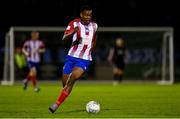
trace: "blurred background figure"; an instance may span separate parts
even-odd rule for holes
[[[108,59],[109,63],[112,65],[113,69],[113,76],[114,80],[113,84],[117,84],[122,81],[122,80],[124,73],[125,66],[124,59],[124,39],[121,37],[119,37],[115,39],[114,46],[112,48],[111,47],[109,52]]]
[[[40,61],[40,57],[41,53],[44,53],[45,51],[45,46],[43,41],[39,40],[39,32],[35,31],[32,31],[31,34],[31,39],[26,41],[23,46],[23,49],[22,50],[25,55],[26,56],[29,68],[29,72],[26,78],[25,77],[23,84],[24,82],[24,90],[26,90],[28,85],[28,83],[31,79],[34,89],[35,92],[39,92],[40,90],[40,89],[37,84],[37,73],[39,66]]]
[[[25,77],[25,75],[26,77],[28,70],[29,72],[28,67],[25,55],[23,54],[22,49],[21,47],[17,47],[15,50],[15,65],[17,70],[16,74],[17,72],[20,77]]]

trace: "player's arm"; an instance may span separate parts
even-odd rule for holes
[[[73,31],[71,33],[67,34],[66,34],[63,36],[64,40],[65,41],[66,41],[72,38],[72,37],[79,29],[79,27],[75,27]],[[82,42],[82,38],[80,36],[79,38],[72,42],[72,46],[80,44]]]
[[[113,68],[113,72],[118,72],[119,70],[119,69],[116,65],[113,60],[114,54],[114,48],[111,48],[109,52],[108,59],[107,59],[110,64],[111,64]]]
[[[96,45],[97,33],[95,33],[94,36],[94,43],[92,48],[94,49]]]
[[[79,29],[78,24],[77,26],[77,22],[70,22],[64,33],[64,35],[62,39],[63,40],[63,44],[67,44],[70,40],[72,40],[73,35],[76,33],[78,33]],[[72,46],[77,45],[81,43],[82,39],[81,37],[77,37],[79,38],[77,39],[71,43]]]
[[[29,52],[26,50],[28,46],[27,47],[27,43],[25,43],[22,48],[22,51],[25,56],[29,56]]]
[[[114,67],[116,67],[116,66],[113,61],[114,52],[114,48],[110,48],[109,55],[108,54],[108,59],[107,59],[110,64]]]
[[[44,53],[46,49],[45,50],[45,46],[43,42],[41,42],[41,45],[39,49],[38,50],[39,53]]]
[[[66,33],[65,31],[65,35],[64,33],[62,40],[65,41],[71,39],[71,38],[79,29],[77,25],[72,31]]]
[[[71,21],[68,25],[65,31],[62,39],[63,41],[70,40],[75,33],[79,30],[79,28],[76,21]]]
[[[98,27],[96,23],[94,27],[95,27],[95,32],[93,37],[94,43],[92,45],[92,49],[93,51],[96,45],[97,33],[97,31]]]
[[[44,53],[45,52],[45,48],[41,48],[37,51],[40,53]]]
[[[110,48],[107,60],[108,60],[109,63],[113,63],[112,62],[114,51],[114,49],[112,48]]]

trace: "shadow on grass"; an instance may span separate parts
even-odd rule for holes
[[[62,113],[67,114],[81,112],[86,112],[86,110],[84,109],[80,109],[78,110],[73,110],[60,112],[56,113],[57,114]],[[122,110],[120,109],[113,109],[107,108],[109,109],[101,109],[101,111],[104,111],[102,112],[107,111],[111,111]]]
[[[57,112],[60,113],[67,114],[71,113],[84,112],[86,110],[82,109],[77,110],[79,109],[75,110],[71,110],[69,111]]]

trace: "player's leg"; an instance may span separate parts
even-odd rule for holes
[[[75,67],[72,72],[73,73],[71,73],[67,76],[69,76],[64,87],[59,96],[57,100],[56,99],[56,103],[52,105],[49,109],[53,114],[57,109],[64,101],[68,96],[72,90],[73,87],[76,81],[76,80],[80,78],[84,72],[85,71],[81,68],[77,67]],[[64,77],[66,77],[67,75],[66,73]]]
[[[28,84],[28,79],[26,77],[23,81],[23,89],[26,90],[27,90]]]
[[[114,77],[113,85],[118,85],[119,83],[120,82],[121,82],[123,77],[124,71],[123,69],[119,67],[115,67],[114,69],[113,67],[113,79]]]
[[[74,85],[76,81],[76,80],[80,78],[84,72],[84,70],[83,69],[79,67],[75,67],[72,72],[69,76],[69,78],[68,78],[65,86],[61,92],[61,94],[58,98],[56,102],[56,103],[59,107],[61,103],[62,104],[65,99],[71,92]]]
[[[63,88],[64,88],[68,79],[70,74],[63,74],[62,82]]]
[[[87,69],[87,67],[88,67],[90,62],[85,60],[79,59],[75,61],[77,62],[74,64],[74,68],[73,69],[71,74],[70,72],[70,74],[67,81],[66,80],[66,84],[63,90],[69,94],[71,93],[69,92],[71,92],[74,85],[77,79],[79,79],[84,73]]]
[[[52,105],[49,109],[53,114],[57,109],[64,101],[70,93],[71,92],[74,85],[77,79],[79,79],[83,74],[86,70],[88,65],[89,65],[89,62],[78,61],[76,60],[73,64],[75,65],[71,65],[71,64],[67,62],[64,67],[64,74],[63,76],[65,80],[64,79],[65,85],[63,89],[60,94],[60,95],[57,100],[55,104]],[[68,75],[68,79],[67,77]],[[67,64],[69,65],[66,65]]]
[[[74,62],[67,57],[66,60],[66,61],[63,68],[63,76],[62,80],[63,88],[65,87],[67,81],[70,77],[72,71],[73,65]],[[50,108],[49,106],[49,109],[53,114],[58,107],[59,107],[58,104],[54,103],[53,106],[52,104]],[[68,96],[68,94],[62,90],[60,93],[60,94],[56,102],[61,99],[60,98],[60,97],[64,99],[64,98]]]
[[[27,76],[25,81],[24,82],[24,89],[28,87],[27,86],[26,84],[30,81],[32,81],[33,87],[34,87],[34,91],[36,92],[40,91],[40,90],[37,84],[37,73],[38,65],[40,64],[29,61],[28,64],[29,68],[29,72]]]
[[[69,78],[71,77],[69,76],[73,74],[71,73],[69,74],[63,74],[62,82],[63,88],[64,88],[67,83]],[[75,69],[79,67],[76,67],[72,70],[77,70]],[[81,74],[80,78],[82,76]],[[83,70],[83,72],[84,72],[84,71]],[[80,72],[79,71],[79,73],[80,73]]]
[[[24,84],[23,89],[26,90],[28,86],[28,83],[31,79],[31,65],[32,67],[31,62],[28,62],[28,72],[27,70],[28,74],[27,72],[26,77],[23,81],[23,86]]]
[[[34,89],[35,92],[39,92],[40,90],[39,86],[38,88],[37,79],[37,67],[35,66],[31,68],[31,72],[30,73],[32,74],[30,74],[32,82]]]
[[[123,79],[125,66],[124,60],[123,62],[122,60],[118,66],[118,80],[120,83]]]
[[[63,72],[62,81],[63,89],[65,87],[66,83],[69,78],[72,71],[74,62],[67,57],[66,61],[63,67]]]
[[[65,91],[69,94],[72,90],[73,87],[76,81],[76,80],[80,78],[84,72],[84,70],[83,69],[79,67],[75,67],[72,72],[70,76],[69,74],[69,79],[68,79],[64,88],[64,92]]]
[[[114,72],[114,79],[119,82],[121,82],[124,74],[124,70],[125,69],[121,68],[118,67],[116,72]]]
[[[68,74],[63,74],[62,78],[63,76],[62,81],[63,89],[65,87],[66,83],[69,78],[71,74],[72,73]],[[57,100],[55,101],[58,102],[59,102],[59,101],[63,99],[64,100],[68,95],[68,93],[67,93],[62,90],[60,93],[60,94]],[[58,109],[59,105],[56,103],[52,104],[49,108],[49,110],[53,113]],[[63,69],[65,69],[64,67]],[[63,101],[61,101],[61,102],[62,102]]]

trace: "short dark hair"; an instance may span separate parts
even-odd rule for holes
[[[92,10],[92,8],[88,5],[83,5],[82,7],[81,5],[80,12],[83,12],[85,10]]]

